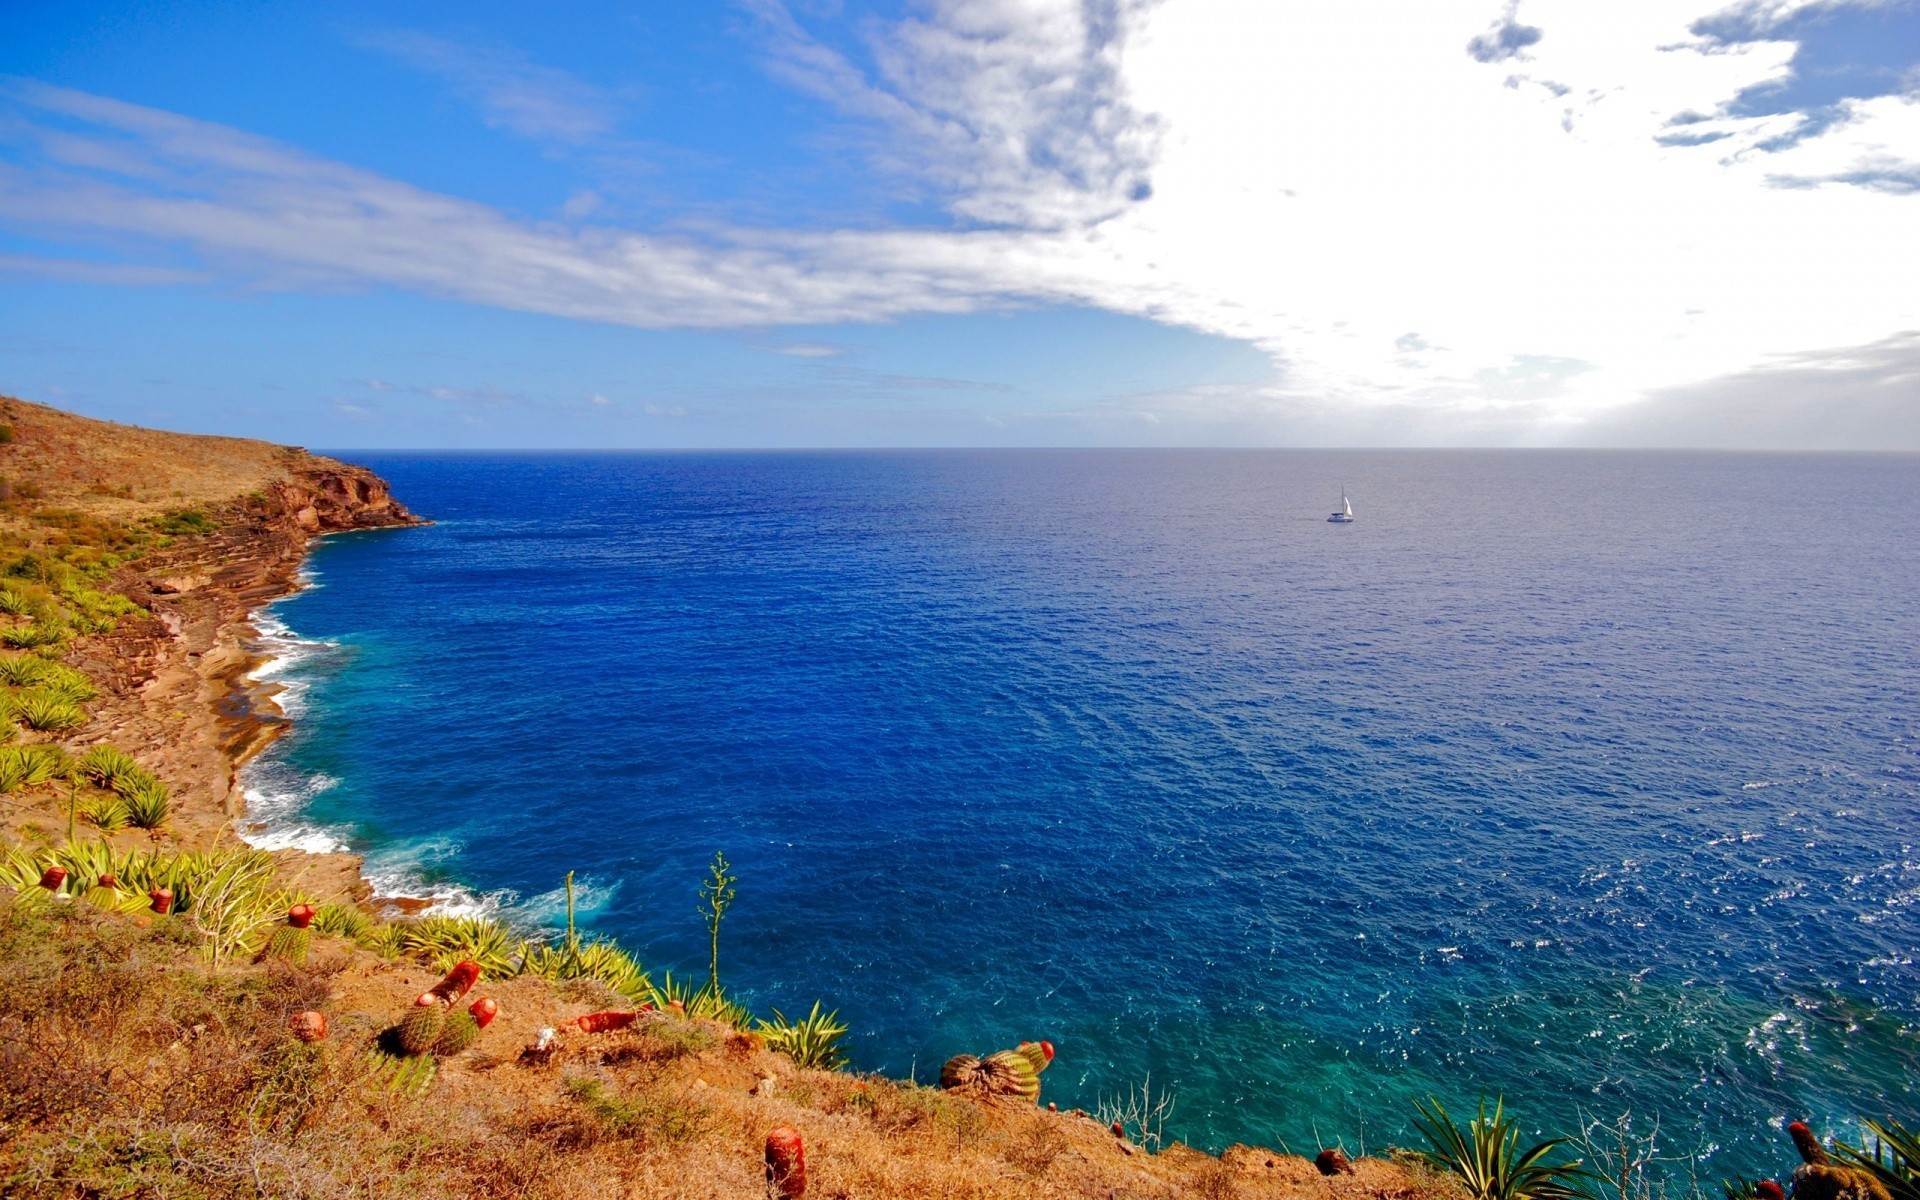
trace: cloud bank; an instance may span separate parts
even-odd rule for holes
[[[812,326],[1031,304],[1088,304],[1254,342],[1275,361],[1274,383],[1137,399],[1139,411],[1183,419],[1204,413],[1249,430],[1403,428],[1419,439],[1518,442],[1640,441],[1763,393],[1771,405],[1854,405],[1845,427],[1913,432],[1909,337],[1920,328],[1920,197],[1920,75],[1876,70],[1841,88],[1809,88],[1811,32],[1889,5],[1621,3],[1455,0],[1274,5],[1264,0],[928,0],[906,18],[847,31],[810,25],[776,0],[751,0],[752,44],[776,76],[829,104],[882,171],[913,182],[947,214],[922,226],[834,231],[745,227],[641,231],[594,224],[589,202],[557,222],[530,221],[222,126],[21,80],[6,88],[0,219],[37,235],[191,250],[191,269],[274,287],[399,287],[468,302],[646,327]],[[606,131],[608,98],[547,67],[418,35],[392,34],[379,47],[443,78],[504,131],[578,145]],[[1808,437],[1805,421],[1763,420],[1776,442]]]

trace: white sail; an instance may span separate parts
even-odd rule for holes
[[[1353,512],[1350,500],[1347,497],[1343,490],[1342,498],[1345,515],[1349,517],[1353,517]]]

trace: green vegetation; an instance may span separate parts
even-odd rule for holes
[[[700,888],[700,903],[697,910],[710,932],[710,965],[707,988],[717,1000],[722,994],[718,971],[720,928],[725,915],[735,899],[737,878],[730,873],[730,864],[722,852],[716,851],[708,869],[708,876]]]
[[[1519,1129],[1506,1119],[1503,1101],[1498,1101],[1490,1116],[1482,1098],[1476,1115],[1465,1129],[1457,1125],[1440,1102],[1430,1097],[1425,1103],[1416,1102],[1416,1126],[1428,1140],[1431,1148],[1420,1155],[1428,1164],[1456,1176],[1474,1200],[1577,1200],[1593,1176],[1582,1168],[1579,1160],[1553,1160],[1571,1140],[1566,1138],[1548,1139],[1521,1150]]]
[[[193,535],[208,533],[218,528],[217,522],[202,509],[191,508],[173,511],[162,516],[150,519],[149,525],[159,533],[170,536]]]
[[[820,1002],[816,1001],[809,1015],[797,1022],[790,1021],[777,1009],[773,1010],[773,1020],[760,1020],[755,1031],[765,1037],[768,1047],[786,1054],[802,1067],[823,1070],[837,1070],[848,1062],[839,1044],[849,1028],[836,1020],[838,1010],[822,1015]]]
[[[1920,1200],[1920,1134],[1894,1121],[1865,1120],[1861,1123],[1872,1137],[1871,1145],[1858,1147],[1843,1142],[1835,1144],[1834,1153],[1843,1162],[1874,1177],[1886,1190],[1892,1200]]]

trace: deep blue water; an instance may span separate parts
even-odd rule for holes
[[[331,538],[312,557],[316,585],[273,609],[308,645],[287,659],[297,729],[254,773],[260,811],[283,839],[321,828],[363,850],[389,886],[453,885],[517,901],[518,919],[555,920],[554,890],[570,868],[589,881],[592,925],[677,973],[704,970],[695,889],[708,856],[724,849],[742,878],[723,946],[722,978],[760,1008],[839,1007],[857,1067],[928,1079],[948,1055],[1047,1035],[1060,1047],[1047,1098],[1088,1107],[1148,1075],[1179,1096],[1171,1131],[1199,1144],[1379,1145],[1407,1135],[1411,1098],[1502,1092],[1529,1127],[1570,1133],[1582,1117],[1659,1116],[1668,1150],[1710,1152],[1709,1175],[1782,1165],[1781,1117],[1920,1116],[1920,458],[1509,452],[1150,452],[360,456],[436,526]],[[1361,518],[1345,528],[1323,520],[1345,485]]]

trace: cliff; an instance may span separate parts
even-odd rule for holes
[[[0,397],[0,638],[10,704],[57,673],[77,722],[4,729],[53,770],[0,785],[0,1078],[0,1194],[23,1197],[102,1195],[453,1197],[766,1197],[761,1152],[771,1129],[795,1129],[807,1145],[812,1197],[1368,1200],[1462,1200],[1445,1180],[1402,1163],[1365,1159],[1320,1171],[1304,1158],[1248,1146],[1214,1157],[1176,1145],[1153,1154],[1086,1113],[1050,1112],[1025,1099],[983,1100],[916,1084],[803,1066],[771,1026],[666,997],[613,947],[515,947],[508,931],[487,921],[380,923],[364,908],[355,858],[284,851],[265,863],[236,845],[244,810],[235,768],[284,726],[269,689],[248,683],[254,609],[291,589],[314,536],[420,523],[371,472],[285,446],[130,429]],[[393,1050],[396,1024],[452,959],[486,959],[480,990],[498,1005],[499,1019],[457,1050],[405,1056]],[[76,757],[99,745],[122,750],[169,789],[172,811],[152,829],[68,828],[80,800],[113,803],[115,783]],[[273,950],[296,901],[328,903],[295,954]],[[147,890],[162,871],[191,896],[157,917]],[[583,1014],[620,1009],[627,1027],[601,1032]]]

